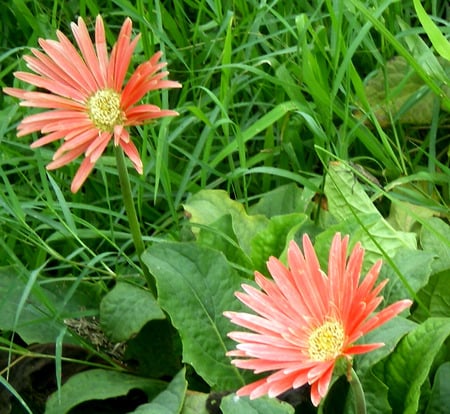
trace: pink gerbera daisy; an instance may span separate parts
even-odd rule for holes
[[[4,92],[15,97],[22,99],[21,105],[49,109],[48,111],[28,116],[18,125],[18,137],[38,131],[44,135],[32,144],[32,149],[63,138],[64,143],[59,147],[47,169],[52,170],[68,164],[83,153],[85,157],[72,182],[71,191],[75,192],[81,187],[113,136],[115,146],[120,146],[130,159],[138,173],[142,174],[143,167],[139,152],[131,140],[127,127],[139,125],[156,118],[178,115],[176,111],[162,110],[157,106],[148,104],[137,104],[149,91],[164,88],[176,88],[181,86],[178,82],[162,79],[169,73],[161,70],[167,63],[158,63],[162,53],[157,52],[151,59],[138,66],[124,85],[132,54],[139,39],[139,35],[131,40],[132,22],[128,17],[123,24],[116,43],[108,56],[103,19],[98,15],[95,27],[95,46],[92,42],[86,26],[82,18],[78,18],[78,25],[72,22],[71,27],[78,47],[78,51],[62,32],[57,31],[58,41],[38,39],[42,50],[32,49],[32,56],[24,56],[27,66],[35,73],[19,72],[13,74],[19,79],[37,87],[44,89],[49,92],[30,91],[14,88],[4,88]]]
[[[229,351],[227,355],[234,357],[232,363],[238,367],[252,370],[256,373],[274,371],[269,376],[247,385],[237,391],[238,396],[249,395],[251,399],[266,395],[275,397],[290,389],[300,387],[308,383],[311,387],[311,400],[316,407],[327,393],[337,359],[343,357],[351,360],[352,355],[365,353],[381,347],[383,343],[354,344],[363,335],[383,324],[411,305],[411,300],[397,301],[376,314],[372,314],[384,298],[378,295],[387,282],[383,281],[374,288],[382,263],[378,260],[360,283],[360,274],[363,262],[364,250],[358,242],[347,260],[348,235],[342,239],[339,233],[334,236],[329,256],[327,276],[321,269],[313,247],[307,235],[303,237],[304,255],[294,241],[290,243],[288,251],[288,269],[278,259],[271,257],[268,262],[268,268],[273,278],[273,282],[256,271],[256,282],[263,291],[248,285],[242,286],[246,293],[237,292],[236,297],[259,315],[240,312],[224,312],[232,322],[254,332],[232,332],[228,335],[239,343],[236,350]]]

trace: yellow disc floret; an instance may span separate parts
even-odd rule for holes
[[[89,97],[87,104],[88,114],[90,119],[99,130],[105,132],[113,132],[114,127],[123,123],[123,114],[120,105],[121,95],[112,89],[102,89],[104,90],[99,90]]]
[[[345,332],[342,324],[335,320],[328,320],[313,330],[308,339],[308,351],[310,359],[314,361],[326,361],[337,358],[341,354],[345,339]]]

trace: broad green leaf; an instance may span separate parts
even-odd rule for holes
[[[273,398],[263,397],[252,400],[246,397],[238,397],[233,394],[223,398],[220,407],[223,414],[294,414],[295,411],[293,406],[289,404]]]
[[[167,318],[163,320],[153,320],[147,323],[139,332],[136,336],[128,341],[124,357],[125,361],[130,360],[137,364],[137,371],[140,375],[154,378],[171,377],[177,373],[182,367],[181,354],[181,343],[178,334]]]
[[[396,272],[390,264],[384,264],[381,274],[382,277],[389,279],[389,282],[383,290],[383,295],[385,299],[385,303],[389,304],[399,300],[407,298],[411,296],[410,289],[414,292],[418,292],[422,288],[427,285],[431,274],[431,264],[433,260],[433,253],[417,250],[401,249],[392,255],[391,259],[397,270]],[[408,281],[408,290],[406,287],[403,280],[398,276],[397,271]]]
[[[419,307],[414,311],[414,318],[418,320],[425,320],[428,316],[439,317],[449,316],[450,312],[450,286],[449,282],[450,278],[450,268],[448,270],[435,274],[431,277],[429,283],[419,293],[418,297],[421,303],[425,308]]]
[[[450,269],[450,241],[449,237],[450,231],[450,226],[443,220],[436,218],[431,218],[424,223],[420,236],[420,240],[423,250],[433,253],[435,255],[435,259],[432,265],[434,273]]]
[[[231,214],[225,214],[213,222],[201,228],[197,237],[197,242],[203,246],[210,247],[222,252],[227,258],[229,262],[234,263],[244,268],[253,269],[250,258],[242,251],[233,228],[233,219]]]
[[[384,343],[384,346],[374,351],[364,354],[355,357],[356,370],[362,384],[366,400],[368,413],[391,413],[391,408],[388,399],[388,389],[377,374],[377,370],[383,366],[383,359],[393,351],[403,336],[415,328],[417,324],[407,319],[400,317],[396,317],[375,330],[367,334],[358,342],[363,343]]]
[[[167,384],[163,381],[143,378],[119,372],[100,369],[93,369],[74,375],[62,386],[60,391],[61,401],[58,401],[58,393],[53,393],[47,401],[45,414],[57,414],[68,413],[70,409],[75,407],[82,402],[93,400],[101,400],[126,395],[131,389],[138,389],[143,390],[151,399],[166,388]]]
[[[209,409],[208,411],[206,406],[209,394],[191,391],[188,390],[185,397],[184,404],[182,408],[181,414],[210,414]]]
[[[296,230],[309,219],[307,217],[304,213],[294,213],[271,217],[266,227],[257,234],[252,240],[252,253],[251,257],[255,269],[266,274],[266,263],[270,256],[280,257],[287,246],[288,242],[293,239]]]
[[[227,333],[236,328],[223,315],[223,311],[242,309],[234,295],[245,279],[240,278],[220,252],[192,243],[166,243],[154,244],[143,254],[143,260],[157,280],[158,299],[161,306],[169,315],[173,325],[179,332],[183,346],[183,360],[192,366],[205,381],[216,390],[225,390],[236,389],[244,384],[244,380],[239,370],[230,364],[230,359],[224,354],[235,347],[233,341],[227,337]]]
[[[435,49],[441,56],[450,61],[450,43],[439,29],[427,14],[420,1],[421,0],[413,0],[417,15],[423,27]]]
[[[229,195],[225,191],[219,190],[201,190],[190,198],[184,205],[186,211],[192,224],[206,225],[207,226],[215,222],[221,217],[225,215],[230,214],[232,218],[232,226],[239,245],[245,254],[250,255],[251,251],[251,240],[257,234],[267,225],[268,219],[262,215],[248,215],[241,203],[230,199]],[[195,232],[195,225],[192,230]]]
[[[450,335],[450,318],[432,318],[428,319],[404,337],[396,349],[390,356],[386,362],[385,369],[385,382],[389,388],[389,400],[395,413],[416,414],[418,410],[421,393],[421,387],[427,381],[428,377],[431,373],[433,362],[441,347],[444,342]]]
[[[37,278],[27,297],[24,297],[29,276],[26,272],[10,265],[9,267],[0,268],[0,318],[0,330],[8,331],[15,330],[27,344],[54,342],[60,333],[63,326],[61,319],[68,316],[73,317],[97,312],[98,302],[100,298],[99,287],[89,283],[79,283],[74,290],[72,283],[55,281],[50,283],[46,283],[44,287],[40,285],[41,281],[49,281],[44,279]],[[23,307],[19,310],[18,303],[23,303]],[[70,342],[70,338],[66,336],[65,340]]]
[[[150,403],[139,406],[133,413],[140,414],[177,414],[181,412],[181,410],[187,388],[187,383],[185,379],[185,369],[183,368],[172,380],[164,391],[157,395]]]
[[[311,201],[315,194],[315,193],[307,188],[301,190],[296,184],[292,183],[277,188],[262,195],[261,199],[255,204],[249,208],[249,212],[254,215],[260,214],[270,218],[274,216],[296,213],[307,213],[311,207]]]
[[[388,414],[392,413],[392,409],[389,403],[388,398],[388,388],[373,371],[369,371],[363,376],[365,377],[360,378],[362,385],[366,402],[367,413],[379,413]]]
[[[151,293],[145,289],[128,283],[118,282],[114,288],[104,297],[100,304],[100,318],[102,327],[106,335],[112,340],[116,342],[123,342],[135,336],[148,321],[165,318],[165,316]]]
[[[357,373],[362,377],[368,372],[371,367],[390,354],[395,348],[404,335],[416,328],[418,324],[402,317],[395,317],[378,328],[364,335],[358,343],[363,343],[367,344],[372,343],[384,343],[384,346],[368,353],[357,356],[355,358]]]
[[[401,249],[407,248],[412,250],[416,250],[416,237],[414,233],[408,233],[394,230],[392,226],[387,222],[373,204],[369,197],[348,166],[339,162],[331,162],[329,167],[324,190],[327,200],[330,214],[339,222],[346,222],[355,223],[355,229],[352,233],[352,243],[359,240],[366,250],[365,260],[369,265],[383,256],[391,256]],[[324,237],[332,239],[331,229],[316,239],[320,241]]]
[[[425,414],[445,414],[450,412],[450,362],[446,362],[438,368],[434,377],[432,390],[428,405]]]
[[[429,309],[431,316],[448,316],[450,313],[450,269],[449,270],[433,275],[437,282],[434,286],[434,291],[431,297],[430,305]]]

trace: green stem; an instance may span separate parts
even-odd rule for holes
[[[145,248],[135,207],[131,189],[130,182],[123,151],[120,146],[115,146],[115,153],[119,178],[124,204],[134,245],[139,259],[142,271],[148,287],[156,298],[157,292],[154,278],[151,276],[145,264],[141,258]]]
[[[355,414],[366,414],[366,405],[365,398],[362,386],[360,381],[356,373],[352,367],[351,372],[350,386],[353,393],[355,405]]]

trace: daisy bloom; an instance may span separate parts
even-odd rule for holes
[[[108,55],[103,19],[98,15],[95,26],[95,43],[92,42],[86,25],[82,18],[78,18],[78,25],[72,22],[71,27],[78,48],[77,49],[61,31],[56,32],[58,40],[49,40],[39,39],[39,44],[42,50],[31,49],[32,55],[23,57],[27,65],[34,73],[24,72],[15,72],[15,77],[21,80],[44,90],[45,91],[30,91],[14,88],[4,88],[5,93],[22,100],[21,106],[44,108],[48,111],[31,115],[23,119],[18,128],[18,137],[39,131],[43,136],[32,144],[33,149],[61,139],[65,140],[55,153],[47,169],[51,170],[64,166],[84,153],[84,159],[73,180],[71,188],[72,192],[76,192],[84,182],[113,136],[115,146],[120,146],[131,161],[139,174],[143,174],[143,166],[138,150],[131,140],[127,127],[139,125],[159,117],[179,115],[175,111],[162,109],[154,105],[137,103],[150,91],[165,88],[177,88],[182,86],[177,82],[164,79],[169,72],[160,71],[167,63],[159,63],[161,52],[157,53],[147,61],[139,65],[124,84],[132,55],[140,36],[131,38],[132,22],[128,17],[123,23],[116,43]]]
[[[365,251],[358,242],[347,260],[348,236],[342,238],[338,232],[332,242],[328,264],[328,275],[321,270],[315,251],[307,234],[303,238],[303,254],[295,241],[290,243],[287,254],[289,267],[285,267],[278,259],[271,257],[267,264],[273,281],[255,271],[256,282],[262,291],[246,284],[241,285],[245,292],[237,292],[235,296],[258,315],[241,312],[227,312],[223,314],[234,323],[252,332],[230,332],[229,337],[238,342],[237,349],[226,354],[236,358],[231,361],[236,367],[253,370],[256,374],[273,370],[270,375],[237,390],[237,396],[249,395],[251,399],[266,395],[275,397],[290,389],[310,384],[312,402],[316,407],[328,391],[336,361],[343,356],[350,362],[352,355],[365,353],[381,347],[383,343],[354,344],[359,338],[393,318],[412,304],[410,300],[399,301],[374,314],[375,310],[383,299],[379,294],[387,280],[374,286],[383,262],[376,262],[360,283],[360,275]]]

